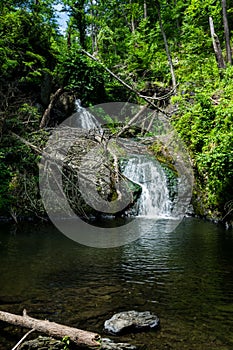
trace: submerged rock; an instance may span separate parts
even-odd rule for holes
[[[48,337],[43,336],[39,336],[38,338],[24,342],[20,345],[19,350],[63,350],[64,348],[64,342]]]
[[[143,312],[139,312],[132,310],[133,311],[121,312],[116,314],[110,319],[106,321],[105,320],[104,327],[105,331],[112,334],[116,334],[123,333],[129,331],[141,331],[149,329],[154,329],[158,327],[159,325],[159,319],[156,315],[152,314],[148,311]]]
[[[52,338],[44,336],[39,336],[39,337],[33,340],[31,340],[23,342],[19,348],[19,350],[64,350],[66,344],[62,341],[56,340]],[[112,341],[113,340],[106,338],[102,338],[101,350],[136,350],[137,348],[133,345],[126,343],[116,343]],[[70,349],[79,349],[76,347],[71,347],[69,346]]]
[[[115,343],[111,340],[107,338],[103,338],[102,341],[101,350],[136,350],[137,348],[133,345],[126,343]]]

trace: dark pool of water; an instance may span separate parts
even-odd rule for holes
[[[0,310],[21,314],[25,307],[31,316],[49,320],[97,332],[103,335],[103,322],[117,312],[134,309],[140,311],[148,310],[157,314],[161,321],[161,328],[157,331],[126,335],[120,338],[147,350],[172,349],[206,350],[210,349],[233,350],[233,231],[227,231],[213,224],[195,219],[185,219],[173,233],[153,233],[153,220],[140,220],[141,227],[146,228],[147,234],[133,243],[118,248],[100,249],[83,246],[70,240],[59,232],[51,225],[22,225],[18,228],[14,225],[0,224]],[[0,349],[10,349],[20,338],[26,332],[0,322]]]

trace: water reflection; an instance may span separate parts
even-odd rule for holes
[[[50,225],[24,225],[14,231],[14,227],[10,225],[0,225],[0,309],[20,314],[25,306],[32,316],[53,320],[102,333],[103,321],[117,311],[135,309],[140,311],[149,310],[158,314],[161,319],[161,331],[122,337],[135,344],[146,344],[149,350],[162,349],[233,349],[233,338],[231,334],[233,322],[233,235],[212,224],[194,219],[187,219],[173,232],[167,233],[163,230],[154,230],[153,220],[142,220],[137,223],[136,229],[146,230],[147,234],[131,244],[116,248],[104,249],[85,247],[68,239]],[[12,340],[8,339],[14,328],[9,328],[8,332],[3,332],[5,325],[0,326],[0,349],[6,349],[6,340],[9,348],[20,338],[18,330]]]

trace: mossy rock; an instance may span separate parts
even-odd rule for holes
[[[174,160],[172,156],[165,145],[162,143],[158,141],[157,141],[148,147],[149,151],[152,151],[155,156],[156,159],[162,164],[163,164],[171,170],[172,170],[175,175],[178,176],[177,170],[176,169]]]
[[[49,337],[40,336],[37,338],[32,340],[26,341],[19,347],[19,350],[63,350],[65,345],[64,342],[57,340],[54,339]]]

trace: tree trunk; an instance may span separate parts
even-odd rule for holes
[[[131,10],[131,30],[133,34],[135,31],[135,25],[134,16],[134,12],[133,7],[132,9],[133,4],[132,0],[130,0]]]
[[[180,28],[179,17],[176,17],[176,25],[179,35],[180,33]],[[173,6],[175,9],[177,5],[177,1],[175,0],[173,2]]]
[[[76,328],[70,327],[45,320],[40,320],[27,316],[25,309],[22,316],[0,311],[0,320],[14,325],[19,326],[26,328],[30,328],[42,333],[48,334],[50,336],[61,339],[67,336],[73,343],[79,346],[85,346],[91,349],[95,349],[100,347],[100,342],[101,338],[98,334],[87,331],[84,331]]]
[[[62,88],[59,88],[55,93],[51,99],[49,105],[45,111],[42,117],[40,124],[40,128],[43,128],[48,125],[50,118],[50,113],[52,108],[58,97],[59,97],[63,90]]]
[[[165,32],[163,26],[161,14],[160,9],[160,5],[158,1],[155,1],[158,14],[159,22],[160,29],[163,37],[165,48],[168,60],[169,63],[172,80],[172,84],[174,91],[175,94],[176,92],[176,88],[177,84],[176,83],[176,79],[173,64],[172,59],[169,48]]]
[[[74,3],[70,5],[72,12],[71,10],[71,14],[74,20],[74,24],[77,28],[79,32],[79,42],[81,46],[81,47],[85,49],[86,45],[86,33],[87,25],[86,21],[85,4],[85,0],[78,0],[80,1],[75,1]]]
[[[92,53],[98,54],[97,36],[97,26],[94,20],[97,16],[97,13],[95,9],[94,11],[94,0],[91,0],[91,14],[92,18],[91,29],[92,49]]]
[[[232,56],[230,44],[230,39],[229,30],[227,14],[226,1],[227,0],[222,0],[222,4],[223,18],[224,29],[225,41],[226,50],[227,62],[231,64],[232,66]]]
[[[219,40],[217,35],[214,30],[214,26],[212,17],[209,17],[209,21],[210,29],[213,45],[214,50],[216,58],[217,64],[218,64],[218,68],[222,69],[226,67],[225,64],[223,57],[221,48]]]
[[[143,6],[144,12],[144,19],[148,18],[147,17],[147,4],[146,0],[144,0]]]

